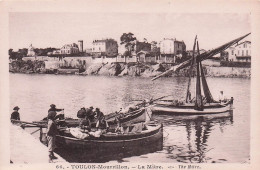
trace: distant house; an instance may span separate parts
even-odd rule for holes
[[[37,55],[36,54],[34,50],[34,48],[31,43],[28,49],[27,56],[31,56],[30,57]]]
[[[93,56],[98,57],[102,56],[111,57],[116,57],[118,53],[118,46],[117,41],[116,41],[113,39],[106,39],[102,40],[94,40],[92,43],[92,52]]]
[[[227,53],[223,53],[227,56],[222,57],[229,61],[240,62],[251,62],[251,42],[249,41],[245,41],[239,44],[237,44],[229,48],[225,51]]]
[[[192,56],[193,54],[193,50],[188,50],[186,51],[188,56]],[[199,49],[201,55],[203,53],[207,51],[204,49],[200,49],[200,51]],[[198,55],[197,49],[195,52],[195,56]]]
[[[78,54],[79,52],[79,48],[77,44],[75,43],[71,43],[73,44],[67,44],[63,46],[60,50],[60,54]]]
[[[142,42],[136,41],[133,53],[133,56],[136,56],[136,61],[139,62],[147,62],[150,61],[146,59],[149,57],[150,57],[151,49],[151,44],[147,42]]]
[[[52,52],[52,54],[57,55],[61,54],[61,50],[59,49],[55,50]]]
[[[175,62],[176,56],[180,54],[183,54],[186,50],[186,46],[184,42],[183,41],[179,41],[175,39],[171,38],[165,38],[160,42],[159,47],[160,45],[160,51],[161,57],[164,57],[165,62]]]

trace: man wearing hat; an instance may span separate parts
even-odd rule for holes
[[[57,110],[56,105],[52,104],[51,103],[50,108],[48,111],[48,114],[50,114],[54,115],[54,119],[56,117],[57,113],[58,112],[63,110],[65,109],[58,109]]]
[[[77,113],[77,117],[80,118],[85,118],[87,116],[86,109],[84,107],[80,109]]]
[[[56,147],[55,143],[56,139],[56,135],[58,134],[57,126],[54,120],[55,120],[56,113],[55,111],[52,111],[48,112],[48,119],[47,132],[46,132],[48,144],[49,156],[49,162],[51,163],[53,159],[57,159],[57,157],[55,157],[53,152]]]
[[[14,120],[20,120],[20,115],[18,111],[20,108],[17,106],[16,106],[12,109],[14,110],[11,115],[11,121]]]

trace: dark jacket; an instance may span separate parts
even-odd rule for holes
[[[100,120],[100,118],[104,116],[103,112],[99,111],[96,111],[96,115],[98,120]]]
[[[57,126],[53,120],[49,119],[48,119],[47,134],[47,136],[52,136],[52,137],[57,135],[58,133],[58,131]]]
[[[77,117],[80,118],[85,118],[87,115],[87,113],[85,109],[82,109],[77,112]]]
[[[88,109],[86,109],[86,116],[91,120],[93,120],[95,115],[96,114],[92,111],[94,110]]]
[[[11,117],[11,119],[18,120],[20,120],[20,116],[18,111],[14,110],[16,111],[12,112]]]
[[[58,111],[58,112],[63,110],[64,109],[51,108],[47,111],[49,112],[50,111]]]

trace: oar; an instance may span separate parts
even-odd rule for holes
[[[23,121],[12,119],[11,120],[12,122],[21,123],[29,124],[34,125],[41,127],[44,126],[36,123],[35,123]]]

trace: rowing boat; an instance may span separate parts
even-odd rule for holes
[[[133,124],[127,127],[129,132],[119,133],[111,132],[103,134],[99,137],[89,136],[84,139],[80,139],[75,137],[70,133],[71,129],[69,128],[64,131],[60,131],[60,133],[57,137],[57,143],[60,147],[67,148],[77,148],[87,150],[85,151],[95,150],[102,151],[100,152],[106,151],[121,150],[119,151],[130,149],[133,147],[146,147],[159,141],[163,141],[163,128],[162,124],[148,124],[141,123],[137,124]],[[139,126],[141,125],[143,129],[135,130],[135,126]]]

